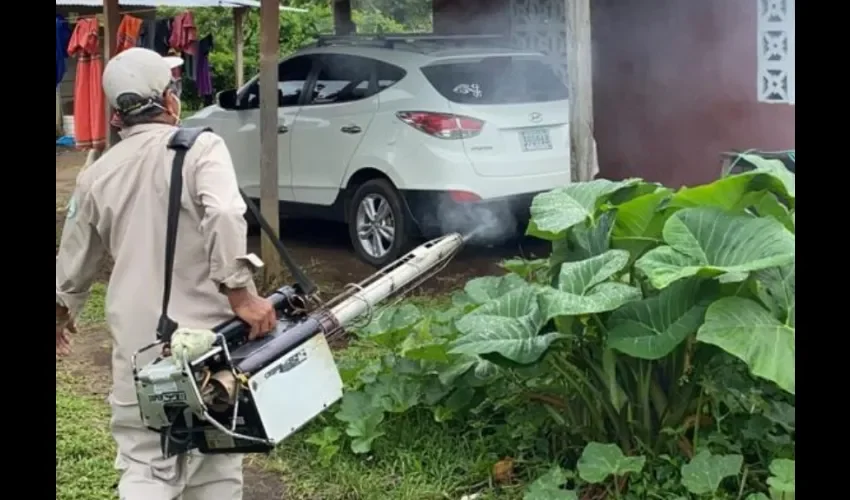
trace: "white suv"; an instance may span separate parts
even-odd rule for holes
[[[569,113],[566,88],[542,54],[495,48],[450,48],[414,42],[385,43],[342,43],[331,38],[291,55],[279,64],[278,99],[279,195],[282,215],[345,221],[357,256],[374,266],[383,266],[403,253],[415,239],[452,231],[467,231],[486,225],[499,228],[489,239],[512,237],[526,220],[533,195],[570,182]],[[234,159],[239,183],[250,197],[260,198],[259,84],[256,77],[240,89],[220,92],[216,105],[205,108],[183,122],[187,126],[209,126],[224,138]]]

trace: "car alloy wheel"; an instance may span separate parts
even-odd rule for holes
[[[372,193],[363,198],[359,204],[356,213],[356,229],[359,242],[364,252],[372,258],[381,259],[391,251],[395,242],[396,234],[396,225],[392,208],[388,200],[380,194]]]

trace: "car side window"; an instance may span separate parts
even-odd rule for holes
[[[399,67],[383,62],[377,61],[377,91],[379,92],[395,84],[406,76],[406,71]]]
[[[281,62],[278,66],[278,107],[294,106],[298,104],[312,66],[312,60],[307,56],[300,56]],[[256,80],[247,90],[240,99],[240,109],[259,109],[259,80]]]
[[[374,94],[371,83],[373,71],[376,61],[362,57],[343,55],[326,55],[317,60],[321,66],[312,90],[312,95],[308,100],[307,105],[321,105],[356,101],[370,96]]]

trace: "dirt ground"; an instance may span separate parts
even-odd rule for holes
[[[359,281],[376,271],[354,257],[344,226],[337,224],[319,223],[308,221],[284,220],[282,224],[283,241],[293,257],[316,282],[323,291],[326,299],[340,291],[346,284]],[[57,362],[57,370],[63,370],[87,382],[86,390],[99,397],[107,397],[110,380],[109,368],[111,360],[109,334],[101,328],[82,328],[75,339],[72,356]],[[498,262],[502,259],[521,254],[530,257],[541,252],[541,248],[531,248],[527,243],[524,249],[520,246],[496,248],[474,248],[466,250],[452,261],[444,270],[421,287],[419,293],[434,293],[445,292],[460,288],[470,278],[499,272]],[[57,233],[64,221],[65,207],[74,187],[76,177],[86,160],[86,154],[74,151],[57,149],[56,166],[56,215]],[[267,500],[284,497],[285,487],[281,477],[263,470],[256,459],[248,459],[245,468],[245,500]],[[259,235],[253,235],[248,243],[251,250],[259,254]],[[99,279],[105,281],[108,277],[111,265],[108,261],[102,268]]]

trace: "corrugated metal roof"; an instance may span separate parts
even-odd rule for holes
[[[177,7],[181,8],[202,7],[248,7],[259,8],[260,2],[256,0],[119,0],[119,5],[124,6],[151,7]],[[70,6],[101,7],[103,4],[103,0],[56,0],[56,6]]]

